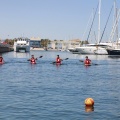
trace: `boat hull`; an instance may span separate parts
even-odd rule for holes
[[[120,55],[120,49],[107,49],[108,55]]]
[[[77,48],[71,48],[67,49],[72,53],[75,54],[79,54],[81,53],[77,50],[75,49]]]
[[[94,47],[77,47],[76,50],[79,51],[80,54],[95,54],[94,51],[98,48]]]
[[[24,52],[22,51],[26,52],[30,52],[30,39],[26,38],[22,38],[24,37],[20,38],[19,38],[15,40],[14,45],[14,51],[17,52]]]
[[[16,46],[18,45],[14,46],[14,50],[15,52],[19,52],[23,50],[26,52],[30,52],[30,46]]]

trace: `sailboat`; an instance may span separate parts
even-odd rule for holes
[[[110,48],[111,44],[112,43],[99,43],[100,39],[100,16],[101,4],[101,0],[99,0],[99,7],[98,18],[99,16],[98,23],[98,40],[96,44],[87,44],[87,45],[83,47],[83,46],[81,47],[77,47],[76,50],[80,52],[82,54],[99,54],[104,55],[108,54],[106,50],[106,49],[109,45]]]
[[[106,49],[108,53],[108,55],[120,55],[120,41],[118,35],[118,23],[120,19],[120,8],[119,11],[116,7],[116,0],[115,3],[115,9],[116,13],[115,11],[116,15],[115,14],[116,17],[113,28],[112,30],[110,39],[113,39],[115,31],[116,33],[116,42],[113,43],[112,48],[108,48]]]

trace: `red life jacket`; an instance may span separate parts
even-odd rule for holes
[[[91,64],[91,60],[87,59],[86,59],[84,63],[86,65],[90,65]]]
[[[0,63],[3,63],[3,59],[4,58],[0,57]]]
[[[33,58],[31,58],[31,63],[34,64],[36,63],[36,60]]]
[[[56,58],[56,63],[61,63],[61,59],[60,58]]]

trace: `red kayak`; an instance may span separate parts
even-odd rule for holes
[[[86,66],[91,66],[91,64],[83,64]]]
[[[0,62],[0,65],[4,64],[4,62]]]
[[[56,63],[56,65],[61,65],[61,63]]]
[[[36,64],[36,62],[31,62],[31,64]]]

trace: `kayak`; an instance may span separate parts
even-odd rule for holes
[[[56,63],[56,65],[63,65],[60,63]]]
[[[91,66],[91,64],[83,64],[86,66]]]
[[[4,62],[0,62],[0,65],[4,64]]]
[[[31,62],[31,64],[36,64],[36,62]]]

